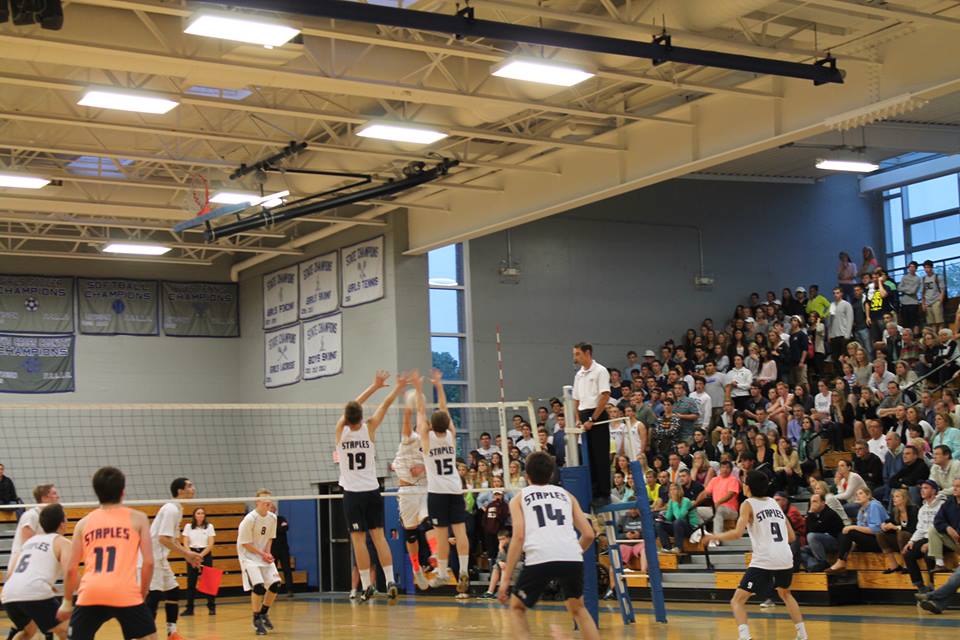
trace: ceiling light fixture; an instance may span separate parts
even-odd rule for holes
[[[829,171],[836,171],[860,173],[870,173],[879,169],[879,165],[868,161],[860,160],[821,159],[820,159],[816,163],[817,169]]]
[[[281,46],[299,34],[300,30],[283,24],[260,19],[244,18],[233,16],[206,13],[202,13],[195,16],[189,23],[184,32],[191,35],[203,36],[260,45],[269,48]]]
[[[40,189],[50,184],[51,180],[45,178],[15,173],[0,173],[0,188],[36,189]]]
[[[263,196],[253,193],[221,191],[214,195],[209,201],[213,203],[227,205],[233,205],[246,204],[253,206],[262,204],[265,208],[272,208],[278,206],[283,203],[282,199],[288,197],[291,193],[287,190],[286,190]]]
[[[83,106],[151,114],[164,114],[177,107],[179,103],[164,97],[143,92],[123,89],[95,88],[89,88],[77,105]]]
[[[161,256],[169,252],[171,248],[163,245],[141,244],[115,242],[109,244],[102,249],[103,252],[110,253],[132,255]]]
[[[552,85],[566,87],[574,86],[594,76],[595,74],[573,66],[560,64],[545,60],[522,58],[511,58],[491,68],[492,74],[498,77]]]
[[[356,135],[362,137],[424,145],[431,144],[447,137],[447,133],[428,128],[414,125],[384,122],[371,121],[356,130]]]

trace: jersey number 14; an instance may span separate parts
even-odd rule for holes
[[[565,518],[562,510],[555,510],[552,505],[548,504],[546,505],[533,505],[532,508],[536,514],[538,522],[538,526],[542,528],[548,525],[548,521],[554,521],[557,526],[563,526],[565,522]]]

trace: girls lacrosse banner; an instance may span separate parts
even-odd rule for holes
[[[264,383],[266,388],[274,388],[294,384],[300,381],[302,372],[301,347],[300,343],[301,333],[301,328],[299,324],[271,332],[265,332],[264,336],[265,344],[265,366]]]

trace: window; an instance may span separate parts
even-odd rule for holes
[[[227,100],[240,101],[252,95],[252,91],[245,89],[223,89],[214,87],[199,85],[189,87],[185,92],[186,94],[199,96],[225,99]]]
[[[77,175],[97,177],[105,177],[126,179],[124,168],[132,164],[134,160],[128,159],[119,159],[97,156],[79,156],[67,164],[66,168],[68,172]]]

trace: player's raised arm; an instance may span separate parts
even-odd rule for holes
[[[436,392],[438,400],[438,410],[449,415],[445,390],[443,385],[442,372],[437,369],[433,369],[431,376],[431,380]],[[456,432],[454,423],[451,416],[449,430],[453,435]]]
[[[741,538],[746,530],[748,525],[752,521],[753,515],[752,508],[749,502],[744,501],[740,509],[740,513],[735,528],[732,530],[723,532],[722,534],[712,534],[704,535],[702,540],[705,545],[712,541],[726,541],[735,540]]]
[[[387,386],[387,380],[390,374],[384,370],[376,370],[375,377],[373,383],[358,396],[355,401],[362,406],[373,394],[381,388]],[[336,425],[335,434],[335,441],[338,446],[340,442],[342,433],[346,425],[345,417],[341,416]]]
[[[426,450],[428,441],[427,439],[430,426],[426,416],[425,399],[422,387],[422,380],[418,373],[412,380],[413,386],[416,392],[416,430],[421,440],[422,447]]]
[[[400,373],[397,377],[395,386],[392,390],[380,405],[372,418],[367,421],[368,431],[372,439],[379,425],[382,421],[387,411],[400,393],[404,390],[408,383],[408,373]]]
[[[417,412],[419,416],[419,408],[416,403],[413,408],[408,405],[404,407],[401,435],[403,439],[409,439],[412,435],[414,431],[414,413]],[[420,393],[421,378],[418,371],[415,369],[409,372],[408,382],[412,385],[412,389],[416,395]]]
[[[509,545],[507,559],[500,578],[500,586],[498,592],[498,599],[502,604],[506,604],[508,599],[508,590],[512,581],[512,574],[523,552],[524,542],[525,522],[521,503],[522,494],[518,493],[510,502],[510,508],[513,531]]]

